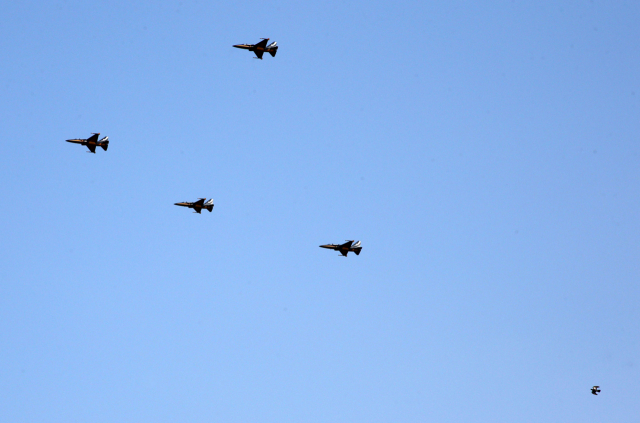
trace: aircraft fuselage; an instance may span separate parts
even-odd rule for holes
[[[95,142],[87,142],[87,140],[85,139],[70,139],[65,141],[72,143],[77,143],[83,145],[89,145],[87,144],[95,145],[99,145]]]
[[[268,52],[275,51],[275,49],[270,47],[266,46],[265,47],[247,44],[241,44],[232,46],[238,48],[242,49],[246,49],[252,52],[260,51],[263,52]]]
[[[181,203],[175,203],[175,205],[180,206],[191,208],[195,208],[194,204],[193,203],[183,202]]]
[[[340,245],[330,244],[326,244],[328,245],[320,245],[321,248],[323,248],[335,250],[340,250]]]
[[[337,251],[339,251],[344,254],[344,253],[348,253],[349,251],[353,251],[351,248],[347,247],[346,248],[341,246],[342,245],[328,244],[326,245],[320,245],[321,248],[331,249]]]
[[[250,51],[255,51],[254,45],[246,44],[241,44],[237,45],[232,46],[238,48],[242,49],[246,49]]]

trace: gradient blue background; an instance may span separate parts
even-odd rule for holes
[[[0,419],[4,422],[586,422],[635,422],[640,416],[639,210],[640,206],[640,3],[634,1],[466,1],[289,2],[277,1],[91,2],[53,1],[2,2],[0,86],[1,233],[0,262]],[[230,45],[255,42],[266,36],[280,44],[278,55],[260,61]],[[63,140],[89,136],[92,131],[111,137],[110,149],[93,155]],[[345,259],[317,245],[362,239],[363,254]],[[197,215],[172,203],[214,197],[214,212]],[[596,383],[603,389],[597,398],[588,391]]]

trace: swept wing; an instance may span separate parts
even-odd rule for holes
[[[93,135],[89,137],[86,141],[87,143],[91,143],[91,142],[95,143],[97,140],[100,133],[93,133]]]
[[[348,241],[345,243],[339,246],[342,248],[346,248],[347,249],[351,247],[354,241],[352,240],[353,241]]]
[[[256,44],[255,44],[254,48],[262,48],[266,47],[267,41],[268,43],[269,38],[264,38],[259,42]]]
[[[193,207],[195,211],[199,214],[201,214],[201,211],[204,206],[204,204],[205,198],[200,198],[199,200],[193,203]]]

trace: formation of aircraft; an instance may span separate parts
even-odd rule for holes
[[[345,258],[348,254],[348,252],[353,252],[357,255],[359,255],[362,249],[360,240],[354,243],[353,239],[342,244],[334,244],[320,245],[321,248],[325,248],[334,250],[339,251]]]
[[[75,143],[87,146],[89,148],[90,152],[95,154],[96,147],[101,147],[106,152],[109,144],[108,136],[105,137],[98,141],[98,137],[101,133],[92,133],[92,136],[86,139],[69,139],[65,141],[72,143]]]
[[[267,46],[269,38],[262,38],[261,41],[255,44],[244,44],[232,45],[236,48],[245,49],[255,53],[257,59],[262,59],[265,52],[270,54],[275,58],[278,48],[277,43],[273,42]],[[95,153],[97,147],[101,147],[106,152],[109,145],[109,140],[107,136],[98,140],[100,133],[93,133],[88,139],[68,139],[67,142],[83,145],[88,147],[90,153]],[[339,251],[343,257],[347,257],[349,252],[353,252],[358,256],[362,250],[361,241],[348,240],[342,244],[332,244],[320,245],[321,248],[329,249]],[[175,205],[194,209],[194,213],[201,214],[202,209],[206,209],[211,213],[214,206],[213,199],[200,198],[194,202],[183,202],[175,203]],[[601,392],[600,387],[596,385],[591,388],[591,393],[596,396]]]
[[[201,214],[201,209],[207,209],[211,213],[214,206],[213,199],[211,199],[205,202],[206,198],[201,198],[194,202],[185,202],[175,203],[175,205],[180,206],[186,207],[194,209],[196,213]]]
[[[266,52],[272,55],[275,58],[278,48],[276,41],[268,45],[267,44],[269,38],[262,38],[262,40],[256,44],[244,44],[232,45],[234,47],[242,49],[246,49],[255,53],[258,59],[262,59],[263,54]]]

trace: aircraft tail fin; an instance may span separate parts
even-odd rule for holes
[[[109,143],[108,137],[109,136],[105,137],[99,141],[99,145],[103,148],[104,151],[107,151]]]

